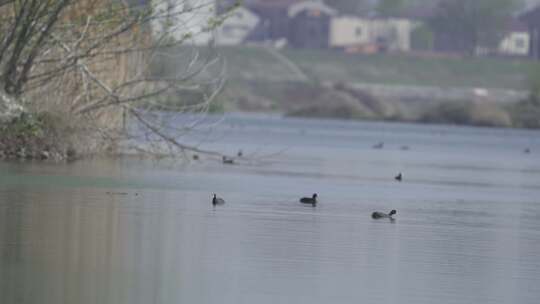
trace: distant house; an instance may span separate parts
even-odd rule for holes
[[[353,51],[370,53],[384,51],[396,51],[405,52],[410,50],[410,38],[413,27],[413,21],[402,18],[379,18],[367,17],[343,16],[334,18],[331,23],[330,38],[330,46],[336,48],[341,48],[347,51]]]
[[[239,7],[230,13],[223,23],[223,24],[218,27],[216,31],[216,44],[221,45],[237,45],[246,42],[255,30],[260,22],[260,18],[255,13],[244,7]]]
[[[167,34],[178,40],[184,40],[186,44],[199,45],[205,45],[213,40],[213,30],[209,26],[211,21],[216,15],[216,6],[214,0],[155,0],[157,4],[156,9],[157,14],[163,17],[156,19],[153,24],[154,32],[158,34]]]
[[[322,0],[252,0],[245,3],[248,8],[259,16],[260,20],[257,27],[250,36],[248,40],[255,41],[275,41],[286,40],[289,45],[300,48],[328,48],[330,22],[331,18],[336,15],[336,11],[332,8],[324,4]]]
[[[288,41],[291,46],[299,48],[326,48],[329,46],[330,32],[330,24],[332,17],[337,16],[337,11],[330,7],[325,5],[323,1],[303,1],[291,5],[288,9],[289,26]]]
[[[288,10],[290,6],[301,1],[302,0],[274,0],[270,1],[256,0],[251,1],[246,1],[246,7],[258,15],[260,19],[258,27],[256,30],[257,34],[253,36],[253,40],[261,40],[259,41],[286,39],[289,34],[289,21]]]
[[[529,55],[534,58],[540,60],[540,6],[536,7],[526,12],[520,16],[520,20],[527,25],[529,36]]]
[[[411,46],[410,38],[413,27],[413,21],[402,18],[379,18],[372,20],[372,39],[374,39],[380,43],[389,51],[396,51],[405,52],[410,51]]]
[[[330,46],[334,48],[342,48],[346,50],[366,49],[373,44],[370,31],[370,21],[366,19],[354,16],[341,16],[335,18],[331,21],[330,32]]]
[[[499,45],[498,49],[498,53],[502,55],[511,56],[526,56],[529,54],[530,44],[530,38],[527,26],[517,20],[512,20],[510,23],[508,33],[504,36]]]

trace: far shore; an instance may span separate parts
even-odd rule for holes
[[[303,83],[260,83],[256,82],[242,83],[236,83],[229,85],[221,95],[219,100],[222,104],[219,111],[236,111],[262,113],[279,113],[286,116],[312,118],[320,118],[427,123],[492,127],[521,128],[540,129],[540,105],[527,99],[527,94],[523,93],[513,99],[506,102],[492,100],[484,96],[469,99],[461,98],[436,98],[420,97],[414,98],[407,96],[378,94],[363,87],[344,83],[307,84]]]

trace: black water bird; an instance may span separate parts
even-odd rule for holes
[[[397,212],[396,210],[392,210],[387,214],[383,212],[379,212],[377,211],[372,213],[371,217],[374,219],[379,219],[386,218],[393,219],[393,215],[397,214]]]
[[[216,206],[217,205],[224,205],[225,203],[224,199],[217,197],[215,193],[213,194],[212,205]]]
[[[524,151],[525,154],[530,154],[531,153],[531,149],[530,148],[526,148]]]
[[[234,164],[234,159],[232,158],[226,157],[228,156],[223,156],[222,159],[223,164]]]
[[[407,151],[410,150],[410,147],[406,145],[403,146],[402,145],[400,149],[403,151]]]
[[[197,154],[195,154],[192,156],[193,160],[199,160],[199,155]]]
[[[300,199],[300,202],[304,204],[310,204],[314,207],[316,206],[317,202],[317,196],[319,196],[315,193],[314,193],[311,198],[307,197],[304,197]]]
[[[376,144],[372,147],[375,149],[383,149],[384,145],[384,142],[380,142]]]
[[[237,152],[237,156],[239,157],[243,157],[243,151],[241,149]]]
[[[400,183],[402,181],[403,177],[401,171],[396,177],[395,175],[395,180],[399,181]]]

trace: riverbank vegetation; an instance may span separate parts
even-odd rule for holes
[[[481,99],[475,100],[413,100],[385,99],[375,96],[369,92],[344,83],[328,83],[322,84],[295,82],[257,82],[253,81],[248,83],[236,82],[231,82],[219,97],[219,103],[224,105],[223,111],[272,112],[294,117],[373,120],[446,124],[497,127],[540,128],[540,105],[532,97],[523,101],[510,103],[499,103]]]
[[[218,98],[224,104],[223,111],[244,111],[281,113],[291,116],[345,119],[359,119],[432,123],[460,124],[482,126],[537,128],[536,118],[538,106],[526,95],[540,95],[538,75],[540,63],[524,58],[512,58],[436,57],[396,54],[374,55],[343,54],[336,51],[318,50],[286,50],[281,51],[291,63],[297,66],[304,76],[290,70],[288,64],[278,61],[271,53],[259,47],[237,49],[233,47],[219,49],[229,64],[228,85]],[[388,94],[384,90],[399,88],[396,93]],[[413,93],[404,97],[400,92]],[[423,97],[414,97],[419,91]]]
[[[420,122],[443,124],[466,125],[494,127],[513,127],[513,121],[509,112],[502,106],[495,104],[482,102],[460,101],[449,101],[430,107],[416,119]]]
[[[335,50],[307,50],[286,49],[279,51],[288,59],[299,68],[313,82],[337,82],[360,83],[423,87],[430,86],[446,88],[492,88],[516,90],[529,90],[529,75],[540,69],[540,63],[526,58],[466,57],[455,55],[415,54],[378,54],[374,55],[348,54]],[[280,82],[287,81],[303,81],[283,63],[279,61],[263,48],[255,47],[221,47],[219,51],[228,63],[228,80],[235,81]]]
[[[50,113],[44,113],[35,115],[22,113],[18,116],[14,117],[0,125],[0,132],[2,135],[0,138],[0,159],[38,159],[45,160],[50,159],[55,160],[72,159],[77,158],[76,139],[73,135],[81,133],[69,121],[62,117],[54,116]]]
[[[0,157],[65,159],[77,155],[84,155],[115,151],[121,142],[128,142],[140,151],[174,154],[186,150],[200,150],[183,144],[177,139],[185,133],[185,129],[155,113],[165,107],[160,96],[176,92],[203,92],[187,107],[174,107],[174,111],[193,112],[207,112],[213,99],[224,83],[223,62],[216,52],[203,53],[196,48],[189,48],[191,53],[179,55],[186,64],[173,75],[154,75],[149,69],[155,56],[166,49],[183,44],[218,25],[226,16],[213,18],[207,25],[196,29],[179,29],[182,24],[176,20],[188,13],[181,3],[167,6],[151,3],[139,6],[137,1],[83,0],[49,0],[45,1],[1,1],[0,6],[0,137]],[[182,37],[173,36],[179,30],[184,30]]]
[[[509,111],[515,124],[514,125],[515,127],[540,129],[540,68],[532,73],[529,78],[529,83],[530,93],[528,98],[516,104],[512,105],[508,107],[508,111]]]

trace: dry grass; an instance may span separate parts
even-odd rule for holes
[[[508,111],[512,117],[515,127],[523,128],[540,129],[540,102],[533,100],[527,100],[519,103],[515,105],[508,107]]]
[[[481,102],[472,102],[462,101],[460,102],[453,101],[449,102],[445,102],[430,108],[419,117],[419,122],[465,125],[500,127],[511,127],[513,124],[510,114],[502,107],[496,104]]]

